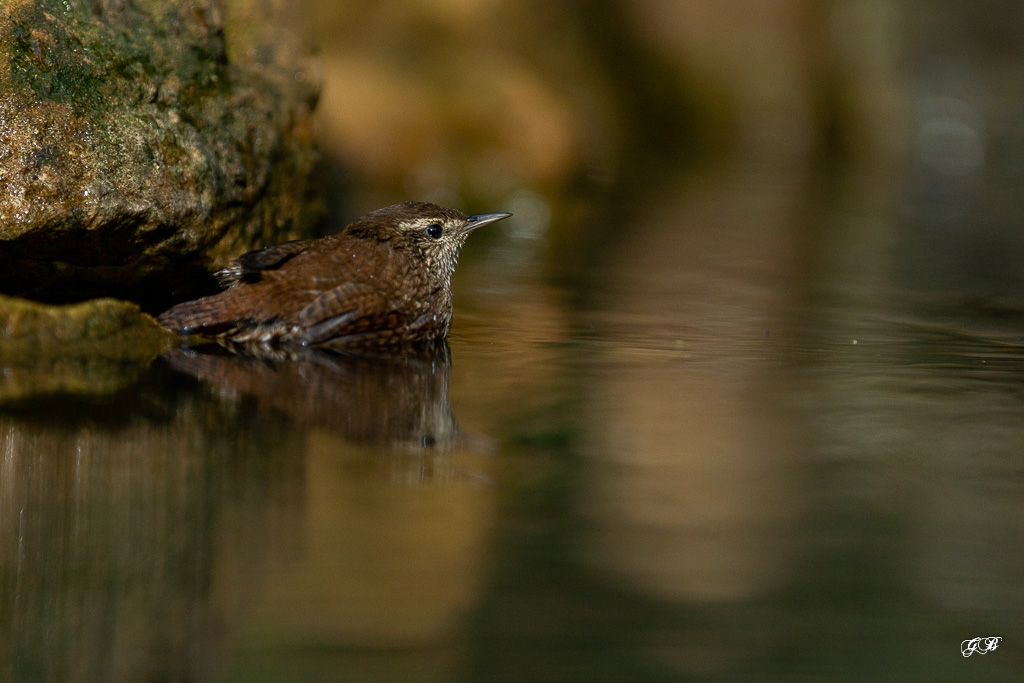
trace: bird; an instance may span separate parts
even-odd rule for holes
[[[230,350],[265,349],[392,350],[445,339],[453,316],[451,280],[463,243],[473,230],[511,216],[508,212],[472,215],[426,202],[403,202],[367,213],[333,236],[292,241],[245,253],[214,275],[224,289],[219,293],[175,305],[158,316],[157,322],[176,333],[213,339]]]

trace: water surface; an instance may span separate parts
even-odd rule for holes
[[[260,361],[186,350],[122,372],[94,392],[8,392],[0,414],[0,672],[14,681],[495,681],[539,679],[584,681],[1009,680],[1022,670],[1024,504],[1024,309],[1015,306],[1016,276],[972,277],[971,254],[943,249],[947,261],[915,258],[923,223],[909,220],[900,186],[853,176],[823,187],[780,165],[754,159],[662,181],[636,197],[629,211],[596,208],[622,237],[595,251],[584,278],[565,274],[540,235],[508,229],[470,249],[456,276],[456,322],[449,347],[424,357],[383,360],[321,355]],[[1001,636],[1000,650],[964,659],[959,643],[974,636]],[[965,264],[954,284],[936,287],[935,264]]]

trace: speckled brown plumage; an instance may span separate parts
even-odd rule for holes
[[[407,202],[371,212],[350,224],[342,233],[320,239],[290,242],[242,255],[216,276],[228,288],[221,293],[172,307],[157,318],[162,325],[181,333],[213,337],[228,345],[278,347],[319,347],[347,349],[396,347],[445,337],[452,318],[451,277],[461,248],[470,231],[510,214],[467,215],[429,203]]]

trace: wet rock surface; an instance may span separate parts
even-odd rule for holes
[[[207,272],[230,256],[251,247],[299,236],[318,216],[311,181],[315,160],[309,119],[319,90],[298,37],[290,28],[284,3],[151,0],[137,2],[25,0],[0,8],[0,210],[0,291],[47,301],[76,301],[98,296],[116,296],[144,302],[149,311],[210,288]]]
[[[67,352],[69,347],[102,343],[115,355],[148,355],[147,346],[162,348],[166,340],[175,336],[159,326],[153,318],[141,312],[138,305],[113,299],[97,299],[77,304],[62,306],[51,306],[17,298],[0,296],[0,347],[8,351],[18,346],[25,346],[25,353],[44,354],[48,344],[61,344],[61,352]],[[119,344],[125,345],[125,352],[116,351]]]
[[[52,306],[17,298],[0,296],[0,405],[36,396],[60,393],[65,394],[96,395],[110,393],[136,380],[139,374],[163,351],[177,339],[132,303],[110,299],[97,299],[74,305]]]

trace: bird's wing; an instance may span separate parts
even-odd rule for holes
[[[283,243],[262,249],[248,252],[243,254],[237,258],[227,267],[214,274],[222,286],[234,286],[244,282],[254,282],[259,280],[262,272],[277,269],[290,259],[306,250],[309,245],[309,240],[297,240]]]
[[[358,336],[364,336],[375,330],[386,329],[395,329],[404,325],[405,317],[397,310],[399,306],[388,294],[380,289],[361,282],[347,282],[322,293],[300,311],[298,321],[302,329],[302,342],[308,345],[321,345],[334,342],[342,342],[346,339]]]
[[[419,328],[425,323],[425,318],[411,301],[415,288],[408,287],[406,272],[410,269],[405,255],[394,251],[385,245],[376,245],[378,251],[354,261],[353,251],[342,247],[332,250],[330,259],[316,259],[315,265],[301,259],[309,280],[317,282],[316,288],[323,290],[298,312],[296,320],[301,331],[299,339],[304,345],[341,346],[354,343],[373,345],[391,343],[391,338]],[[359,264],[368,262],[376,264],[372,270],[365,269]]]

